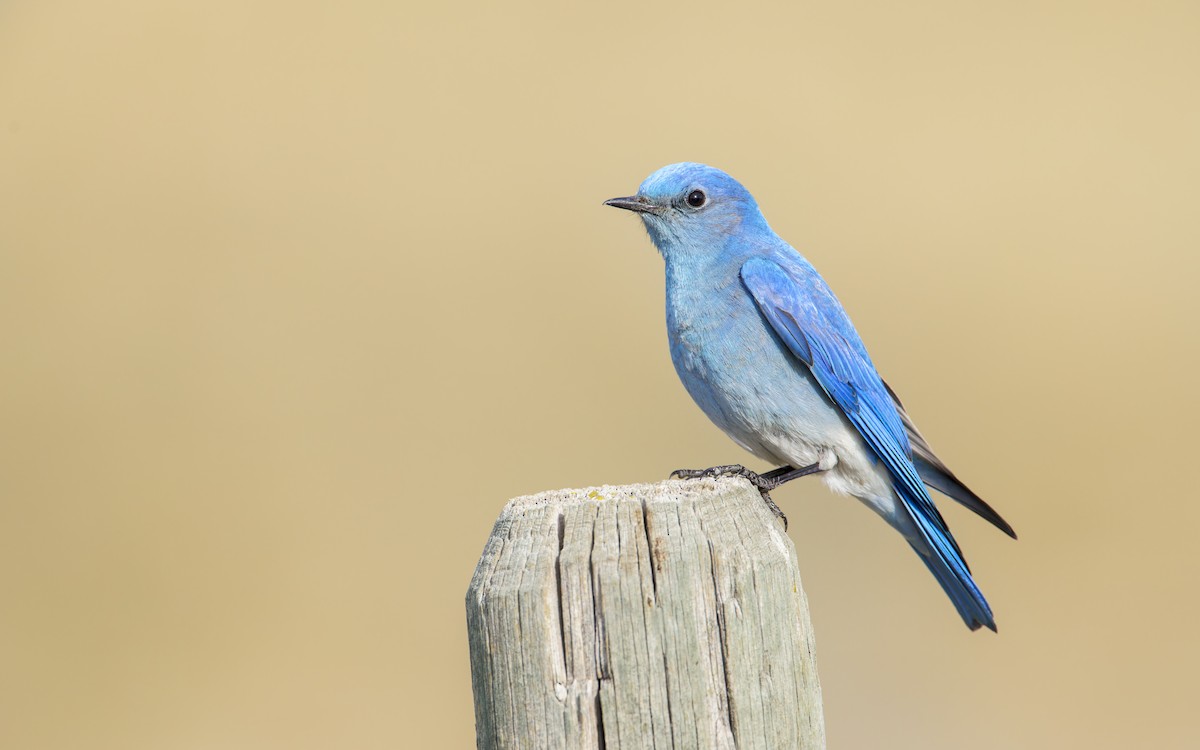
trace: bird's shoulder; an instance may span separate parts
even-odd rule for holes
[[[772,264],[782,272],[784,285],[792,285],[788,295],[797,309],[790,311],[793,315],[802,314],[807,324],[825,332],[836,334],[857,354],[867,358],[865,347],[853,323],[838,297],[826,281],[809,260],[791,246],[781,242],[767,252],[748,258],[742,265],[742,273],[747,273],[747,267],[765,263]]]

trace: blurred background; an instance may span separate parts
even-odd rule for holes
[[[654,480],[679,467],[752,460],[705,420],[675,378],[664,337],[662,263],[634,217],[602,206],[666,163],[696,159],[726,169],[753,190],[774,228],[809,257],[841,296],[879,365],[941,456],[1019,530],[1016,543],[947,501],[944,510],[998,616],[1000,634],[971,633],[901,539],[865,509],[806,480],[774,493],[790,518],[814,615],[831,748],[1196,748],[1198,576],[1194,474],[1200,217],[1200,6],[1193,2],[650,4],[171,2],[8,1],[0,9],[0,740],[4,748],[464,748],[474,744],[463,596],[492,523],[509,497],[553,488]]]

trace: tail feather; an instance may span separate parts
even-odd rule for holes
[[[958,479],[945,463],[938,458],[911,418],[893,389],[885,381],[884,386],[888,391],[904,425],[911,446],[913,462],[922,481],[927,485],[956,501],[974,512],[1014,539],[1018,537],[1010,524],[1001,517],[993,508]]]
[[[1004,519],[988,504],[967,487],[943,464],[930,451],[927,455],[933,460],[931,461],[921,455],[914,442],[914,464],[922,480],[929,486],[956,501],[982,517],[1015,540],[1017,536],[1011,525]]]
[[[950,599],[966,625],[973,631],[985,626],[996,632],[995,621],[989,605],[974,581],[962,552],[944,520],[925,492],[924,486],[918,485],[925,501],[912,497],[910,485],[898,484],[893,486],[912,525],[908,530],[898,526]]]
[[[960,556],[957,560],[949,559],[939,551],[933,549],[927,553],[922,551],[916,543],[909,543],[936,579],[952,602],[966,625],[973,631],[985,626],[997,633],[995,621],[989,605],[967,571],[965,563]]]

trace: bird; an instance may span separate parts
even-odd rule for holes
[[[741,476],[758,486],[769,507],[787,523],[768,491],[801,476],[820,475],[832,491],[859,499],[900,533],[932,573],[969,629],[996,628],[994,616],[928,489],[932,488],[965,506],[1015,539],[1014,529],[937,457],[892,389],[882,379],[843,306],[811,263],[772,230],[751,193],[727,173],[705,164],[686,162],[664,166],[645,179],[635,195],[607,200],[605,205],[637,213],[665,262],[666,320],[672,362],[686,390],[705,414],[739,446],[776,468],[761,475],[737,464],[673,472],[672,477]]]

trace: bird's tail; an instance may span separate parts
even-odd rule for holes
[[[990,606],[974,582],[961,554],[954,554],[958,549],[936,549],[924,551],[914,542],[909,543],[937,580],[956,608],[966,625],[973,631],[984,625],[996,633],[997,629]]]

